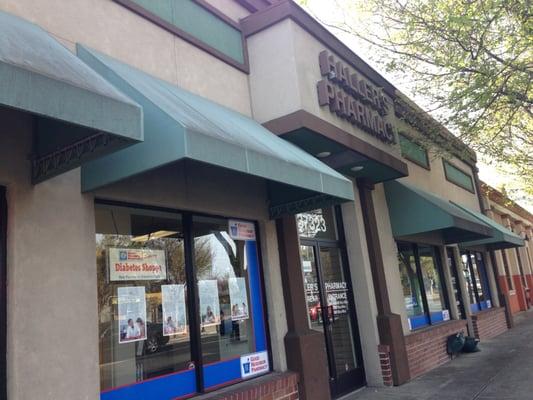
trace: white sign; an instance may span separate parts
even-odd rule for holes
[[[443,321],[447,321],[450,320],[450,315],[449,310],[442,310],[442,313]]]
[[[241,368],[241,378],[244,379],[269,372],[269,367],[268,352],[264,351],[241,356],[240,360]]]
[[[220,311],[218,287],[217,280],[200,280],[198,283],[198,288],[200,303],[200,314],[202,327],[216,325],[220,324]]]
[[[168,336],[185,333],[187,330],[186,307],[185,302],[185,286],[182,284],[172,284],[170,285],[161,285],[163,322],[163,335]]]
[[[256,239],[255,227],[254,223],[245,221],[235,220],[228,220],[228,226],[229,234],[232,239],[239,240],[251,240],[255,241]]]
[[[229,291],[231,306],[231,317],[232,321],[244,320],[249,318],[249,312],[247,294],[246,283],[245,278],[239,277],[234,278],[229,278],[228,281]]]
[[[492,308],[492,305],[491,300],[487,300],[486,302],[487,306],[487,308]]]
[[[108,248],[109,259],[109,269],[110,281],[150,280],[162,280],[166,279],[166,258],[164,250],[144,249],[112,248]]]
[[[143,340],[147,339],[146,328],[146,309],[145,290],[144,286],[134,286],[130,287],[120,287],[117,289],[118,305],[119,343],[125,343]]]

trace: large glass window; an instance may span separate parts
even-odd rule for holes
[[[440,265],[440,260],[434,247],[414,244],[410,243],[398,243],[398,256],[400,275],[404,298],[405,305],[411,330],[428,325],[438,323],[449,319],[448,301],[442,277],[442,269]]]
[[[490,290],[489,286],[482,254],[479,252],[463,251],[461,256],[466,284],[466,289],[469,295],[471,312],[475,313],[475,312],[492,307]]]
[[[227,220],[218,218],[194,216],[193,221],[194,243],[194,262],[196,273],[196,279],[199,290],[199,301],[201,326],[202,356],[204,364],[210,363],[243,355],[254,351],[253,336],[253,328],[250,318],[249,284],[247,271],[248,263],[245,247],[245,240],[233,240],[227,232]]]
[[[242,373],[241,357],[253,356],[256,363],[267,363],[264,372],[269,372],[261,281],[254,223],[168,211],[126,207],[112,204],[97,204],[95,209],[96,221],[96,259],[97,263],[101,386],[103,392],[117,393],[130,385],[150,381],[150,388],[144,398],[173,398],[185,396],[244,379],[248,375]],[[165,393],[164,397],[153,397],[158,393]],[[166,381],[153,380],[164,376]]]

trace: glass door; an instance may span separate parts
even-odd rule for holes
[[[331,393],[334,398],[364,385],[364,374],[353,301],[352,290],[346,265],[343,260],[342,249],[333,243],[302,239],[301,250],[302,266],[307,300],[310,328],[324,333],[325,345],[327,350]]]

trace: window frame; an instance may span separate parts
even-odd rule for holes
[[[475,195],[475,185],[473,176],[471,174],[447,160],[442,159],[445,178],[447,181]],[[471,186],[472,187],[468,187],[457,181],[452,179],[449,175],[446,167],[447,165],[452,168],[453,168],[462,173],[470,178]]]
[[[268,356],[269,366],[268,374],[273,372],[273,360],[266,294],[266,288],[264,276],[264,268],[261,250],[261,241],[258,221],[245,218],[182,210],[168,207],[155,206],[119,201],[95,198],[93,206],[111,206],[141,210],[166,212],[181,215],[183,231],[186,282],[187,306],[188,310],[187,314],[189,329],[191,359],[195,366],[195,373],[196,391],[184,397],[196,396],[212,392],[221,388],[252,380],[265,375],[263,374],[247,379],[230,380],[213,386],[206,387],[204,380],[205,371],[204,367],[233,360],[241,356],[222,359],[214,362],[203,363],[201,344],[202,339],[201,332],[199,300],[194,263],[194,241],[193,218],[198,216],[202,217],[217,218],[226,220],[235,219],[253,223],[255,228],[256,240],[258,284],[261,292],[258,299],[261,304],[262,315],[254,317],[251,310],[250,314],[253,320],[262,317],[263,321],[265,345]],[[179,371],[136,382],[103,390],[100,393],[109,393],[134,385],[142,385],[148,381],[152,384],[154,380],[163,379],[179,374],[186,371]],[[253,346],[254,352],[257,352],[257,347],[255,327],[256,323],[252,322],[252,328],[254,341]],[[251,287],[249,295],[251,300]],[[253,305],[249,304],[250,310]]]
[[[441,324],[448,321],[443,320],[439,321],[432,321],[431,312],[429,308],[423,277],[419,251],[419,246],[428,247],[432,249],[432,255],[438,274],[444,302],[442,311],[446,310],[450,311],[450,300],[446,283],[444,276],[444,271],[440,253],[437,246],[427,244],[402,241],[397,241],[397,251],[399,251],[398,245],[410,246],[413,253],[416,269],[416,273],[420,290],[420,294],[422,299],[423,313],[415,317],[418,318],[423,316],[426,322],[414,327],[412,326],[411,317],[408,318],[410,329],[412,331]],[[452,318],[450,312],[450,321]]]
[[[7,228],[7,223],[8,213],[7,206],[6,189],[4,186],[0,186],[0,358],[0,398],[7,398],[7,312]]]
[[[181,29],[177,26],[163,19],[132,0],[112,0],[116,3],[126,8],[153,23],[163,29],[179,37],[187,42],[246,74],[250,73],[248,52],[246,39],[243,33],[240,25],[214,7],[205,0],[192,0],[197,4],[213,15],[240,32],[243,52],[243,61],[242,63],[224,53],[201,40],[195,36]]]
[[[429,171],[431,170],[430,160],[429,158],[429,154],[426,148],[420,144],[415,140],[403,132],[398,133],[400,145],[400,149],[402,157],[419,166]],[[427,165],[424,164],[409,155],[403,151],[402,144],[402,138],[413,144],[423,150],[425,154]]]
[[[470,305],[470,309],[471,313],[477,313],[486,309],[489,309],[493,307],[492,302],[492,293],[488,277],[484,256],[480,251],[461,250],[461,256],[466,255],[467,257],[467,267],[471,276],[475,279],[474,269],[471,257],[473,256],[476,261],[476,266],[479,276],[480,284],[482,287],[484,300],[480,302],[480,298],[476,282],[472,282],[472,289],[476,303]],[[482,264],[479,263],[477,257],[478,253],[480,255]],[[487,302],[490,302],[490,308],[489,306]],[[483,307],[483,303],[485,303],[485,307]]]
[[[513,281],[509,265],[509,263],[505,249],[502,249],[501,251],[504,268],[504,271],[506,275],[506,281],[508,285],[508,290],[510,291],[515,290]]]

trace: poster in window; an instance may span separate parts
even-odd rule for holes
[[[200,314],[202,327],[205,327],[220,324],[220,310],[218,288],[217,280],[200,280],[198,283],[198,288],[200,303]]]
[[[139,249],[117,248],[108,248],[109,260],[109,275],[110,281],[154,280],[162,280],[166,279],[166,256],[164,250],[151,249],[143,248]]]
[[[169,336],[186,333],[187,329],[186,309],[185,300],[185,286],[182,284],[161,285],[162,301],[163,327],[163,336]]]
[[[232,321],[245,320],[249,318],[249,311],[247,294],[246,283],[245,278],[239,277],[229,278],[228,281],[229,291],[231,306],[231,317]]]
[[[118,316],[119,332],[119,343],[127,343],[136,341],[145,340],[147,336],[146,331],[146,305],[145,290],[144,286],[132,286],[128,287],[119,287],[117,290]]]

